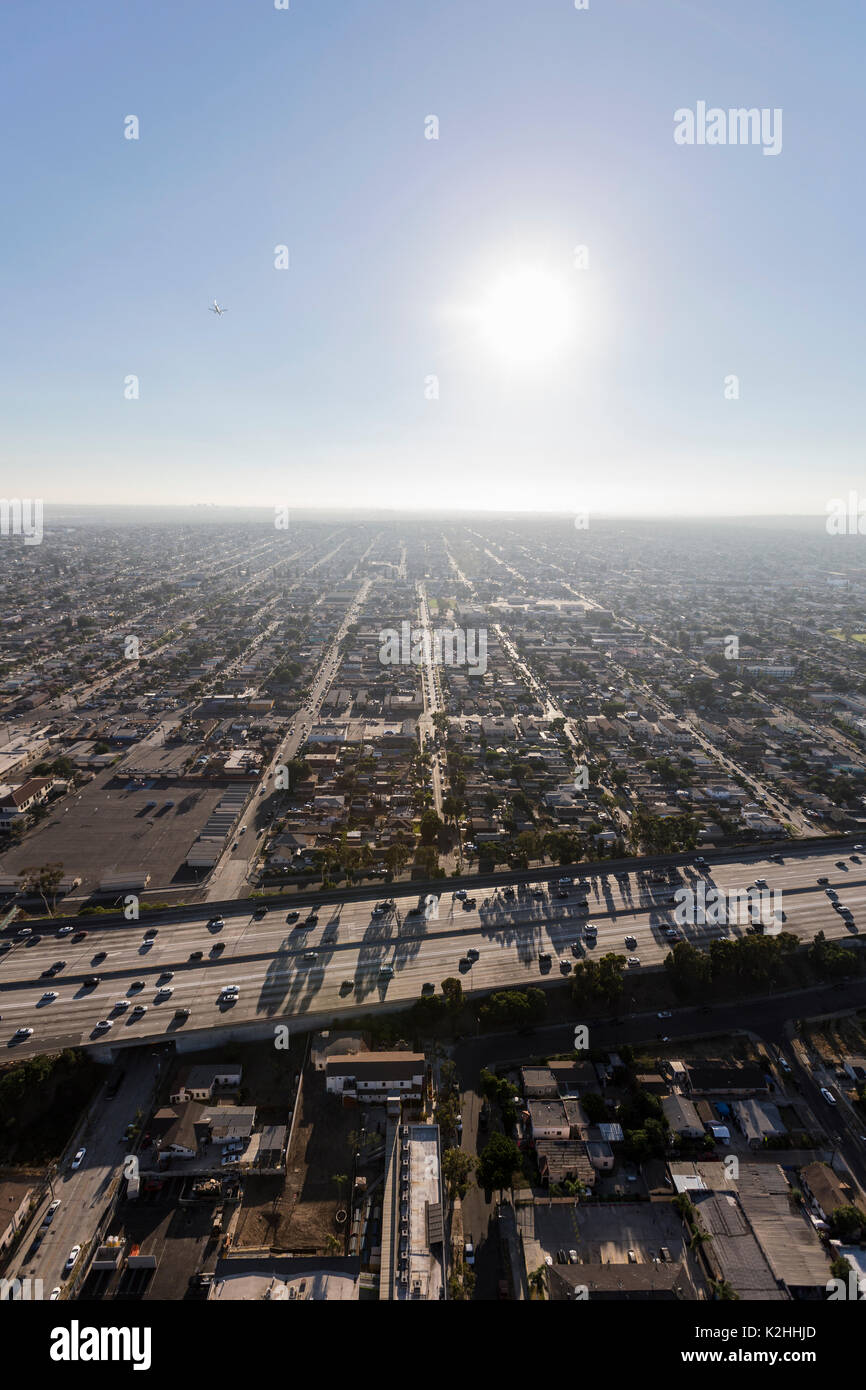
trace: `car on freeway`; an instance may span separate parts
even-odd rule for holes
[[[423,982],[421,991],[422,995],[435,994],[435,984],[431,982]]]
[[[95,976],[91,976],[85,977],[83,981],[83,987],[90,989],[97,987],[101,981],[101,977],[93,975]]]
[[[59,961],[56,961],[40,974],[42,978],[52,976],[58,973],[66,966],[66,962],[63,960]]]
[[[559,960],[560,969],[564,973],[570,973],[572,966],[571,961],[564,957]]]
[[[98,1020],[95,1026],[95,1030],[100,1031],[108,1031],[112,1026],[112,1020],[108,1019]]]
[[[139,1002],[133,1006],[130,1018],[141,1016],[147,1012],[148,1006],[145,1004]]]
[[[71,1272],[79,1257],[81,1250],[81,1245],[74,1245],[70,1251],[64,1267],[64,1276],[67,1276]]]
[[[387,963],[380,966],[378,974],[380,978],[391,978],[394,974],[394,967],[390,964]]]
[[[73,1171],[79,1169],[83,1161],[86,1154],[86,1149],[82,1147],[75,1154],[70,1166]]]
[[[475,948],[470,948],[466,953],[467,958],[472,961],[478,960],[480,952]]]
[[[171,997],[173,993],[173,986],[169,985],[163,985],[158,988],[155,995],[155,1002],[160,1002]]]
[[[203,958],[203,950],[195,950],[190,953],[189,960],[199,960]]]
[[[225,926],[225,920],[219,916],[210,918],[206,926],[211,929],[219,929]]]
[[[179,1008],[175,1010],[174,1016],[175,1020],[182,1022],[189,1018],[190,1014],[190,1008]]]
[[[832,1106],[836,1106],[837,1102],[836,1099],[830,1091],[825,1087],[820,1087],[820,1093],[825,1102]]]
[[[671,1010],[664,1010],[657,1013],[657,1017],[660,1019],[666,1019],[670,1018],[674,1015]]]
[[[74,929],[72,926],[67,924],[59,928],[57,934],[59,937],[68,935],[72,933]]]
[[[174,972],[166,969],[161,972],[157,980],[157,984],[161,985],[170,981],[173,977]]]
[[[628,949],[635,949],[637,945],[637,941],[635,936],[631,934],[625,936],[624,943]]]
[[[287,914],[286,918],[286,922],[290,923],[298,921],[300,914],[298,910],[292,910]]]
[[[210,953],[211,956],[217,956],[223,953],[225,949],[225,943],[221,941],[215,943],[212,947]]]
[[[817,878],[817,883],[822,886],[829,884],[829,877],[825,876],[821,876]]]
[[[145,988],[145,982],[141,980],[132,981],[128,988],[128,993],[137,992]]]
[[[103,951],[99,951],[92,957],[91,962],[92,965],[96,965],[105,960],[107,956],[107,952]]]
[[[152,941],[158,933],[158,928],[148,928],[144,934],[144,941]]]
[[[124,1012],[129,1006],[129,999],[122,998],[115,1001],[112,1009],[116,1012]]]
[[[74,933],[71,940],[75,943],[79,942],[85,939],[88,933],[84,930],[81,930]]]
[[[787,1073],[791,1073],[792,1070],[791,1065],[784,1056],[779,1056],[779,1064],[783,1072]]]
[[[305,925],[312,927],[317,925],[318,921],[318,914],[314,912],[310,912],[305,920]]]
[[[40,1003],[49,1003],[57,999],[58,993],[52,990],[45,990],[41,996]]]
[[[34,1030],[30,1027],[19,1027],[13,1036],[15,1040],[23,1040],[32,1036]]]
[[[627,956],[627,963],[629,966],[636,967],[640,966],[641,962],[639,957],[633,955]]]
[[[239,986],[236,984],[231,984],[229,985],[225,985],[220,992],[222,996],[229,997],[238,997],[239,993]]]

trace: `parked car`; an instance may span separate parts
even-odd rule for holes
[[[81,1251],[81,1245],[74,1245],[70,1251],[64,1267],[64,1276],[68,1276],[71,1272],[77,1261]]]
[[[820,1093],[822,1097],[829,1105],[834,1106],[838,1103],[833,1095],[826,1087],[820,1087]]]
[[[464,1259],[466,1264],[471,1267],[474,1266],[475,1260],[475,1252],[473,1243],[470,1241],[466,1241],[464,1247]]]
[[[70,1166],[73,1171],[79,1169],[83,1161],[86,1154],[86,1149],[82,1147],[75,1154]]]

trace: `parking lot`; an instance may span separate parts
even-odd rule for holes
[[[684,1228],[681,1219],[669,1202],[651,1202],[608,1204],[594,1208],[590,1201],[579,1204],[556,1202],[548,1206],[538,1201],[534,1207],[518,1207],[518,1221],[525,1240],[535,1240],[543,1257],[549,1255],[555,1260],[559,1250],[576,1251],[579,1261],[584,1263],[627,1264],[632,1250],[640,1263],[650,1263],[663,1246],[669,1250],[674,1262],[680,1262],[685,1252]]]
[[[82,881],[74,895],[77,901],[95,891],[101,879],[113,873],[150,872],[153,887],[197,881],[196,872],[186,869],[185,860],[191,846],[224,792],[218,787],[189,788],[170,783],[134,787],[115,780],[111,768],[83,787],[70,793],[53,805],[48,819],[4,854],[4,873],[14,875],[28,865],[62,862],[65,874],[79,876]]]

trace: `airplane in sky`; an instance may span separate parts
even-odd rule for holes
[[[208,306],[210,311],[220,316],[225,312],[224,308],[218,305],[218,303],[215,299],[212,306]]]

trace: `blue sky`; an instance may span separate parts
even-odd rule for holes
[[[594,0],[581,12],[568,0],[293,0],[287,13],[268,0],[91,0],[81,5],[4,0],[1,269],[5,332],[0,336],[3,493],[58,501],[466,507],[677,514],[818,512],[862,479],[863,311],[862,55],[866,46],[866,10],[852,0]],[[674,110],[697,105],[782,109],[783,149],[776,158],[753,146],[685,147],[673,143]],[[540,277],[557,313],[555,342],[511,292],[525,274]],[[123,139],[124,117],[140,118],[140,140]],[[289,246],[290,269],[274,269],[274,246]],[[124,379],[139,377],[140,399],[124,400]],[[426,116],[439,118],[439,140],[424,139]],[[728,375],[739,377],[739,400],[724,399]],[[575,246],[588,247],[588,269],[574,268]],[[221,319],[206,311],[214,297],[228,309]]]

